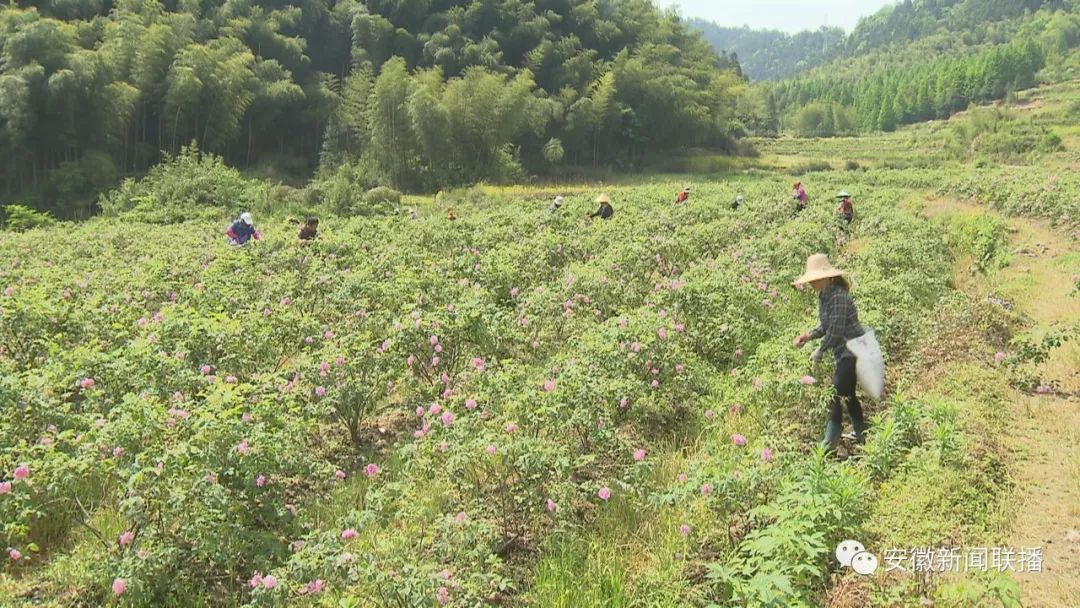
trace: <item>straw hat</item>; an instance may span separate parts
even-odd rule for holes
[[[808,257],[806,265],[806,269],[805,273],[794,281],[794,285],[800,285],[812,282],[817,280],[841,276],[846,273],[831,266],[826,254],[815,254]]]
[[[610,204],[611,201],[610,201],[609,197],[605,194],[601,194],[596,198],[595,202],[599,204],[603,204],[605,203]]]
[[[850,198],[851,196],[847,191],[841,190],[836,196],[836,198],[841,199],[846,198]]]
[[[250,226],[253,225],[252,215],[248,212],[245,212],[241,214],[240,218],[243,223]]]
[[[687,193],[689,193],[691,192],[691,188],[690,186],[686,186],[683,191]]]
[[[556,196],[554,199],[554,203],[557,207],[558,206],[562,205],[564,202],[564,197],[562,196]]]

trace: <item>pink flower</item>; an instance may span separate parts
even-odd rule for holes
[[[675,325],[675,329],[678,333],[682,333],[685,332],[685,325],[681,323]]]
[[[546,380],[543,386],[544,391],[548,392],[552,392],[556,390],[557,383],[555,379],[550,379]]]
[[[534,340],[531,344],[532,348],[535,349],[539,348],[540,344],[539,341]]]
[[[667,332],[665,328],[662,327],[658,329],[657,333],[658,337],[662,340],[666,340],[668,336]]]
[[[995,361],[999,363],[1003,361],[1006,357],[1006,355],[1003,351],[998,351],[994,356]]]
[[[464,523],[469,518],[466,512],[462,511],[457,514],[454,519],[456,523]]]
[[[686,473],[680,473],[676,478],[679,483],[684,483],[687,481],[688,477]]]
[[[432,358],[431,365],[433,367],[438,367],[441,361],[441,357],[436,356]]]
[[[316,594],[324,592],[324,582],[321,578],[316,580],[308,583],[304,589],[304,593],[309,594]]]
[[[415,356],[410,354],[407,358],[406,361],[407,362],[407,366],[411,366],[410,367],[414,365],[416,361],[416,357]]]
[[[441,417],[441,421],[444,426],[448,427],[452,425],[454,421],[454,414],[448,410],[443,413]]]
[[[619,406],[624,409],[628,406],[628,399],[624,397],[620,399]]]
[[[11,482],[0,482],[0,495],[6,494],[10,492],[12,488]]]
[[[313,343],[314,342],[314,338],[310,336],[308,336],[304,338],[304,342],[309,345]]]
[[[655,389],[659,387],[659,381],[654,379],[650,384],[651,388]]]
[[[441,405],[437,403],[433,403],[429,408],[427,413],[434,416],[440,414],[442,410]]]
[[[314,391],[315,395],[320,398],[325,396],[327,391],[325,387],[321,386],[317,386]]]
[[[635,461],[643,461],[646,456],[646,451],[643,449],[638,449],[633,452],[633,457]]]
[[[449,590],[445,587],[439,587],[436,594],[436,598],[440,606],[444,606],[449,602],[450,598]]]
[[[329,374],[330,368],[330,364],[324,361],[320,364],[319,368],[320,372],[320,376],[325,377]]]
[[[212,485],[218,483],[218,478],[217,474],[212,472],[208,474],[205,478],[206,482]]]
[[[435,335],[431,335],[429,339],[429,344],[432,346],[439,344],[439,338]]]
[[[340,535],[341,539],[346,540],[352,539],[358,537],[358,532],[354,528],[350,528],[342,531]]]
[[[551,498],[547,499],[545,504],[546,508],[549,512],[554,513],[557,511],[557,505]]]
[[[116,578],[112,584],[112,591],[116,596],[120,596],[124,594],[126,590],[126,585],[125,581],[121,578]]]
[[[268,575],[263,577],[262,581],[264,588],[268,589],[272,589],[276,587],[278,583],[278,581],[274,575]]]
[[[808,375],[804,375],[800,380],[801,383],[808,386],[816,383],[816,379],[812,376]]]
[[[713,492],[714,488],[711,483],[704,483],[701,487],[700,492],[702,496],[708,496]]]
[[[513,287],[510,291],[510,295],[512,298],[516,298],[519,294],[519,290],[517,287]]]
[[[447,385],[450,383],[451,379],[447,373],[443,372],[440,377],[440,380],[442,384]]]
[[[9,286],[5,288],[4,292],[3,292],[5,296],[10,297],[15,293],[15,291],[13,287]]]
[[[486,364],[483,358],[474,358],[471,363],[478,372],[484,372],[486,368]]]
[[[685,523],[679,526],[679,533],[683,536],[688,536],[691,532],[690,526]]]
[[[238,380],[235,376],[229,375],[223,380],[227,384],[237,384]]]
[[[611,495],[611,490],[607,487],[601,487],[598,492],[598,496],[601,500],[608,501]]]
[[[134,533],[130,530],[122,533],[119,537],[118,541],[120,546],[124,546],[129,545],[133,542],[134,537]]]
[[[323,335],[324,339],[329,340],[330,340],[334,337],[334,333],[330,330],[326,330]]]
[[[618,322],[618,325],[623,328],[626,328],[628,324],[628,320],[625,318],[620,318]]]
[[[9,558],[13,561],[18,561],[22,557],[21,553],[17,550],[11,547],[8,551]]]
[[[514,433],[519,429],[518,425],[514,422],[510,422],[505,425],[504,430],[508,433]]]
[[[364,468],[364,472],[366,476],[370,478],[374,478],[380,471],[380,469],[377,464],[369,463]]]
[[[746,437],[740,434],[732,434],[732,442],[737,446],[741,447],[745,445],[747,441]]]
[[[465,401],[465,407],[470,410],[472,410],[478,407],[478,402],[474,399],[470,398]]]
[[[763,387],[763,382],[761,378],[755,377],[752,382],[752,385],[755,390],[759,390]]]
[[[425,409],[421,406],[417,406],[415,410],[415,413],[417,417],[423,417],[425,414]]]
[[[345,480],[347,475],[344,471],[339,469],[335,473],[335,477],[339,480]]]
[[[202,375],[209,375],[213,369],[208,365],[205,364],[201,366],[200,371]]]
[[[677,374],[682,374],[685,370],[685,365],[680,363],[675,366],[675,370]]]
[[[52,445],[53,441],[52,437],[44,436],[39,441],[40,445],[47,446]]]
[[[494,456],[497,452],[497,448],[493,445],[489,445],[485,448],[485,452],[490,456]]]
[[[729,408],[729,412],[734,415],[740,414],[742,410],[742,404],[732,404]]]
[[[713,420],[715,416],[715,412],[711,409],[707,409],[704,414],[705,418],[709,420]]]
[[[262,583],[262,576],[256,571],[248,581],[249,586],[253,588],[260,586]]]
[[[80,381],[80,387],[85,390],[91,389],[95,387],[95,382],[93,378],[85,378]]]
[[[345,365],[346,361],[344,357],[338,356],[335,360],[335,364],[340,367]]]
[[[242,416],[242,421],[246,423],[250,423],[253,422],[253,415],[250,413],[245,412]]]
[[[114,447],[111,453],[114,458],[118,458],[122,456],[125,452],[124,448],[122,447]]]
[[[291,302],[291,297],[290,299],[288,296],[284,297],[280,300],[280,305],[284,307],[284,306],[288,306]]]
[[[631,351],[635,353],[639,353],[641,348],[640,344],[636,341],[635,341],[630,344]]]
[[[764,462],[768,463],[772,461],[774,457],[773,449],[767,447],[762,450],[761,454],[761,458]]]
[[[294,516],[297,514],[297,508],[295,504],[286,504],[285,507],[287,511],[289,511],[290,514]]]
[[[736,348],[735,352],[734,353],[736,357],[741,357],[743,354],[743,350],[740,348]]]
[[[441,344],[437,344],[436,346],[435,344],[434,351],[437,353],[442,353],[443,349],[443,348]]]
[[[249,446],[248,441],[244,438],[235,448],[237,452],[241,455],[246,455],[249,451]]]
[[[30,470],[28,466],[24,464],[16,467],[14,471],[14,480],[24,480],[28,478],[30,474]]]
[[[256,485],[261,488],[265,486],[267,479],[264,475],[260,474],[256,479]]]

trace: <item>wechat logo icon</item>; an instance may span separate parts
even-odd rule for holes
[[[852,540],[845,540],[838,545],[835,551],[835,555],[837,560],[843,568],[850,568],[860,575],[867,576],[874,574],[879,566],[877,557],[873,554],[867,551],[862,543]]]

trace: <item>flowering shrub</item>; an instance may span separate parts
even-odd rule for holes
[[[887,476],[890,457],[873,451],[867,471],[845,467],[839,485],[823,483],[825,464],[798,465],[800,446],[817,440],[832,392],[829,369],[814,369],[790,339],[817,323],[814,296],[789,286],[810,252],[825,251],[852,274],[862,320],[876,329],[890,358],[911,346],[925,312],[947,290],[948,251],[927,225],[894,210],[895,200],[860,175],[868,194],[856,230],[869,242],[854,252],[844,248],[829,207],[813,204],[798,219],[776,209],[770,183],[745,184],[746,208],[729,210],[736,191],[725,183],[705,183],[686,207],[663,206],[672,184],[612,190],[618,215],[610,222],[584,222],[590,207],[572,197],[556,217],[528,201],[462,201],[457,222],[379,217],[326,218],[319,241],[297,245],[292,227],[267,218],[263,240],[241,249],[227,246],[216,223],[193,221],[180,225],[126,224],[115,218],[9,236],[0,246],[0,403],[0,435],[11,440],[0,445],[0,544],[9,550],[8,567],[90,604],[373,605],[477,605],[512,601],[529,587],[529,568],[555,539],[585,536],[624,523],[619,510],[664,522],[663,552],[683,555],[669,570],[696,600],[739,603],[763,596],[753,565],[789,582],[792,598],[808,599],[823,581],[822,546],[859,524],[869,484]],[[907,449],[910,431],[899,414],[884,448]],[[114,210],[122,215],[138,212],[138,201],[125,199]],[[44,553],[71,576],[40,566]],[[677,591],[657,605],[680,603]]]

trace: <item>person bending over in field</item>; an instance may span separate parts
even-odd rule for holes
[[[850,194],[845,191],[841,191],[837,196],[840,201],[837,210],[838,215],[845,223],[850,225],[853,219],[854,212],[853,205]]]
[[[793,185],[793,192],[792,197],[796,204],[795,211],[798,213],[805,209],[808,204],[808,196],[804,187],[801,183],[801,181],[796,181]]]
[[[849,285],[842,272],[832,267],[825,254],[815,254],[808,258],[805,273],[793,282],[796,287],[809,283],[818,294],[820,323],[816,328],[797,337],[793,344],[799,349],[811,340],[821,338],[821,343],[811,356],[811,360],[816,363],[825,351],[834,350],[836,364],[833,382],[836,391],[830,406],[830,415],[822,445],[832,451],[840,441],[843,423],[842,408],[845,403],[853,424],[855,441],[863,444],[865,427],[862,408],[856,396],[856,357],[846,346],[848,341],[863,335],[865,331],[859,322],[856,308],[849,292]]]
[[[246,245],[251,239],[260,240],[261,234],[254,228],[251,214],[248,212],[243,212],[239,218],[232,223],[226,233],[231,245],[238,246]]]
[[[691,190],[689,186],[687,186],[680,192],[676,196],[675,200],[675,204],[679,204],[686,203],[689,198]]]
[[[600,206],[598,210],[593,214],[588,217],[592,218],[609,219],[613,216],[614,211],[609,198],[606,194],[602,194],[597,197],[596,201]]]
[[[548,208],[549,214],[554,214],[560,209],[564,202],[564,197],[560,196],[556,196],[551,203]]]
[[[456,221],[457,217],[454,213],[453,209],[451,208],[452,209],[448,209],[447,215],[447,219],[450,221]]]
[[[737,210],[742,207],[744,203],[744,199],[743,195],[739,194],[731,204],[730,206],[732,210]]]
[[[309,217],[301,227],[299,231],[299,239],[303,241],[309,241],[313,240],[317,237],[317,233],[319,222],[318,218],[313,217]]]

